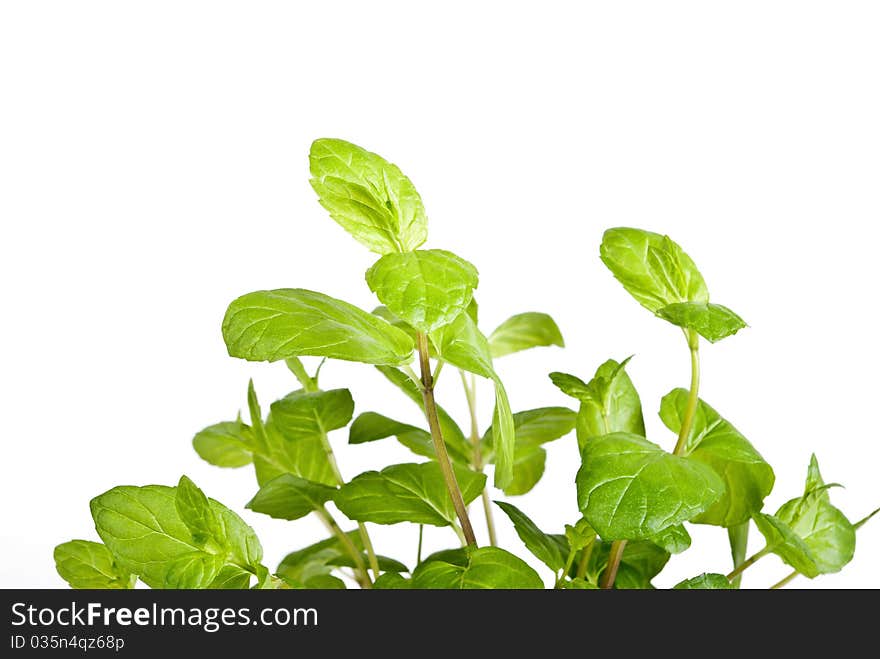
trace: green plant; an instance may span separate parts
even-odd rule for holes
[[[563,346],[562,334],[549,315],[531,312],[514,315],[486,337],[477,326],[477,268],[450,251],[419,249],[427,237],[427,218],[418,192],[398,168],[378,156],[342,140],[320,139],[311,146],[312,185],[331,217],[357,240],[381,256],[366,274],[366,282],[382,305],[370,313],[321,293],[300,289],[257,290],[231,302],[221,327],[230,356],[255,361],[284,361],[301,387],[273,403],[265,416],[251,382],[247,390],[248,424],[239,418],[209,426],[194,436],[193,447],[209,463],[226,469],[253,465],[259,489],[246,507],[272,517],[292,521],[313,513],[327,526],[328,538],[289,554],[273,572],[262,564],[262,548],[253,531],[233,512],[205,494],[184,475],[176,486],[116,487],[92,500],[91,509],[101,543],[74,539],[55,548],[57,571],[74,588],[132,588],[138,578],[152,588],[343,588],[346,574],[363,588],[542,588],[539,573],[517,556],[497,546],[486,467],[494,464],[494,486],[510,497],[528,493],[543,475],[547,443],[575,432],[583,462],[576,479],[580,517],[558,534],[546,534],[512,503],[496,502],[532,555],[551,570],[556,588],[648,588],[671,556],[691,546],[685,522],[723,527],[729,534],[734,566],[730,574],[700,574],[676,588],[729,588],[738,586],[741,573],[760,558],[773,552],[794,570],[778,587],[800,573],[810,578],[841,569],[853,556],[856,529],[871,516],[853,525],[831,502],[814,455],[804,491],[771,515],[761,512],[774,483],[774,472],[746,438],[699,397],[701,336],[712,343],[736,333],[746,325],[732,310],[709,302],[708,288],[692,260],[668,237],[636,229],[610,229],[603,238],[600,258],[635,299],[657,316],[682,329],[690,355],[691,387],[673,390],[661,400],[660,417],[677,438],[671,453],[646,439],[640,398],[625,370],[628,360],[603,362],[589,383],[566,373],[551,373],[552,383],[578,403],[577,411],[559,405],[511,413],[506,391],[493,365],[495,359],[537,346]],[[318,375],[326,358],[371,364],[424,412],[427,429],[366,411],[353,420],[354,402],[348,389],[321,390]],[[327,435],[347,426],[351,445],[393,438],[424,460],[367,472],[345,480]],[[413,568],[376,552],[367,525],[405,523],[419,525],[418,559]],[[470,413],[466,433],[435,399],[435,382],[457,368]],[[452,529],[461,546],[421,557],[421,528],[425,524]],[[491,426],[481,435],[476,410],[477,377],[492,383],[495,404]],[[478,548],[467,505],[480,498],[490,543]],[[749,525],[753,521],[767,543],[762,550],[746,558]],[[322,358],[312,373],[301,360],[304,356]]]

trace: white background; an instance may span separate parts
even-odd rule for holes
[[[568,347],[512,356],[498,362],[515,410],[571,402],[551,386],[546,373],[564,369],[588,378],[603,360],[635,354],[629,370],[643,398],[650,438],[671,448],[675,440],[655,416],[661,395],[688,382],[687,352],[680,332],[644,310],[614,281],[597,257],[603,229],[626,224],[668,233],[692,255],[706,278],[714,300],[738,311],[751,327],[704,351],[704,398],[737,426],[776,468],[777,482],[768,510],[800,492],[809,454],[817,452],[826,480],[845,483],[833,499],[854,520],[880,504],[877,308],[880,147],[880,7],[874,2],[435,3],[175,2],[4,2],[0,8],[0,251],[3,440],[0,586],[63,586],[52,565],[52,546],[71,537],[96,538],[88,511],[89,498],[117,484],[175,483],[182,472],[237,511],[261,534],[269,565],[323,533],[315,521],[278,522],[242,509],[256,488],[251,469],[221,470],[201,462],[189,445],[194,432],[244,409],[247,379],[252,377],[265,404],[296,387],[283,365],[254,364],[228,358],[219,329],[225,306],[237,295],[260,288],[305,286],[369,308],[376,304],[362,278],[373,257],[327,217],[308,184],[307,152],[314,137],[335,136],[354,141],[398,163],[422,193],[431,220],[428,246],[454,250],[480,267],[481,327],[487,332],[510,314],[527,310],[549,311],[561,325]],[[577,519],[573,480],[578,460],[573,436],[551,444],[546,476],[530,496],[513,500],[549,532]],[[336,362],[324,367],[324,387],[351,386],[357,407],[417,422],[420,413],[369,366]],[[672,559],[658,586],[700,573],[730,569],[724,532],[697,526],[692,551]],[[842,573],[792,585],[823,587],[880,587],[880,522],[860,530],[856,558]],[[345,476],[412,457],[392,441],[348,448],[342,430],[332,437]],[[414,563],[416,528],[374,527],[379,551]],[[766,586],[789,572],[774,556],[750,569],[744,585]],[[456,377],[445,377],[437,396],[454,412],[465,410]],[[498,510],[502,542],[518,554],[529,557]],[[429,529],[431,549],[456,543],[449,530]],[[489,388],[481,390],[483,424],[489,418]],[[485,538],[479,506],[473,507],[478,534]]]

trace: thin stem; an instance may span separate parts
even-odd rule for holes
[[[432,377],[435,384],[436,384],[442,369],[445,363],[443,360],[438,360]]]
[[[368,589],[372,587],[372,584],[361,554],[348,535],[344,532],[341,529],[327,509],[322,506],[315,511],[328,529],[339,541],[352,558],[358,571],[362,575],[358,580],[361,586]]]
[[[795,570],[788,575],[776,583],[771,586],[770,585],[770,589],[781,589],[799,575],[799,571]]]
[[[457,516],[460,521],[466,544],[476,546],[476,540],[463,498],[446,448],[439,422],[436,404],[434,397],[433,380],[430,367],[427,335],[423,332],[417,332],[417,341],[421,374],[422,390],[425,411],[432,437],[437,460],[442,472]]]
[[[470,438],[473,448],[472,465],[478,472],[483,473],[484,469],[482,450],[480,441],[476,407],[476,383],[475,376],[471,375],[469,383],[467,376],[463,370],[459,369],[460,375],[466,398],[470,417]],[[497,546],[497,539],[491,502],[487,488],[484,488],[481,494],[482,501],[490,545]]]
[[[462,547],[466,547],[468,544],[464,534],[461,528],[458,524],[452,523],[451,526],[452,530],[455,532],[461,543]]]
[[[625,540],[617,540],[612,543],[609,555],[609,561],[599,587],[603,589],[611,589],[615,581],[619,566],[627,541]]]
[[[316,378],[310,377],[300,359],[296,357],[285,359],[285,362],[291,372],[292,372],[303,387],[306,392],[313,392],[317,391],[317,385]]]
[[[688,328],[685,332],[687,337],[691,360],[691,381],[688,399],[678,439],[674,451],[674,455],[682,455],[685,450],[687,441],[690,434],[699,400],[700,371],[699,352],[699,334]]]
[[[401,371],[405,373],[416,386],[420,389],[422,388],[422,381],[412,368],[408,365],[401,366]]]
[[[744,560],[743,562],[727,575],[727,580],[732,581],[749,567],[755,563],[770,552],[769,548],[765,546],[765,548],[754,554],[750,557]]]
[[[364,523],[359,522],[358,525],[359,534],[367,554],[371,569],[374,575],[374,579],[378,579],[380,572],[378,561],[371,539]]]
[[[422,561],[423,532],[424,526],[423,524],[419,524],[418,546],[417,549],[417,559],[416,566],[420,565]]]
[[[576,578],[581,579],[585,577],[589,561],[595,545],[595,537],[582,551],[581,557],[579,561],[576,573]]]
[[[749,531],[749,522],[747,521],[741,524],[728,528],[728,534],[734,568],[738,567],[742,564],[746,557]],[[731,582],[734,588],[740,588],[741,584],[741,575],[737,575]]]

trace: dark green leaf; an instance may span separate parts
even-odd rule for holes
[[[746,438],[731,424],[706,403],[700,399],[694,418],[691,432],[686,441],[685,454],[711,467],[725,481],[725,490],[720,499],[693,522],[731,527],[746,521],[762,509],[764,499],[772,490],[775,480],[773,470]],[[660,416],[667,427],[675,433],[679,433],[689,393],[683,389],[675,389],[664,397],[661,403]]]
[[[432,332],[452,322],[468,307],[478,283],[478,272],[472,264],[452,253],[444,250],[419,250],[411,252],[385,254],[366,272],[366,280],[369,287],[393,314],[417,330],[426,333]]]
[[[197,433],[193,439],[193,447],[202,459],[215,466],[233,468],[244,466],[251,463],[254,440],[252,428],[238,420],[229,422],[222,422],[208,427]]]
[[[522,560],[506,551],[495,547],[484,547],[477,549],[469,550],[459,550],[455,559],[448,555],[454,552],[447,552],[446,561],[439,558],[426,560],[415,569],[412,580],[412,587],[418,589],[543,589],[543,583],[537,573]]]
[[[674,589],[734,589],[726,576],[715,573],[704,573],[693,578],[687,579],[674,586]]]
[[[512,316],[495,329],[488,339],[491,353],[493,358],[497,358],[520,351],[536,347],[557,345],[564,348],[564,341],[560,331],[554,320],[548,314],[535,312],[527,312]]]
[[[381,365],[402,365],[410,361],[414,346],[411,337],[379,318],[345,302],[320,293],[301,289],[278,289],[250,293],[238,298],[230,304],[223,321],[222,332],[230,355],[253,361],[273,361],[298,356],[311,355]]]
[[[605,231],[600,250],[601,259],[626,290],[645,307],[653,312],[674,303],[687,302],[708,302],[709,296],[705,282],[690,257],[669,237],[643,230],[631,228],[615,228]]]
[[[326,501],[331,500],[335,494],[336,488],[306,480],[288,473],[273,479],[262,486],[246,507],[256,512],[268,515],[273,518],[291,520],[299,519],[313,511],[321,509]]]
[[[710,468],[691,459],[672,455],[636,434],[615,433],[588,441],[583,453],[583,464],[577,475],[578,500],[580,508],[591,525],[604,540],[629,539],[647,539],[674,525],[691,519],[704,511],[722,495],[724,483]]]
[[[668,305],[657,310],[655,315],[680,327],[693,329],[706,339],[713,343],[732,335],[747,326],[744,320],[731,310],[725,306],[704,302],[682,302]]]
[[[559,544],[542,531],[518,508],[508,503],[496,501],[496,505],[500,507],[511,520],[518,535],[530,552],[556,573],[564,567],[566,558],[560,550]]]
[[[137,578],[119,565],[104,544],[83,540],[73,540],[57,546],[54,551],[54,560],[58,574],[74,589],[132,589]]]
[[[385,524],[408,522],[444,526],[454,522],[456,517],[439,465],[435,461],[421,464],[403,464],[390,466],[380,472],[370,471],[357,476],[339,490],[335,498],[336,505],[349,519]],[[485,485],[485,475],[455,467],[455,472],[465,503],[473,501],[482,491]]]
[[[309,156],[312,187],[318,195],[319,201],[337,223],[372,251],[382,254],[415,249],[427,239],[427,217],[420,196],[411,182],[397,167],[380,156],[344,140],[328,138],[313,141]]]

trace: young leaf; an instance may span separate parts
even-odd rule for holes
[[[598,368],[592,380],[588,384],[573,375],[556,372],[549,374],[553,383],[565,393],[579,400],[580,404],[576,424],[576,433],[579,446],[582,452],[591,439],[615,432],[624,432],[644,436],[645,428],[639,395],[625,370],[628,359],[621,362],[609,359]]]
[[[543,589],[543,583],[538,574],[522,560],[502,549],[494,547],[484,547],[468,551],[464,549],[451,552],[443,552],[441,556],[429,557],[414,570],[411,587],[418,589]]]
[[[634,228],[616,228],[605,231],[600,249],[600,257],[615,277],[638,302],[655,314],[662,307],[681,302],[708,302],[709,296],[705,282],[691,259],[676,243],[666,236]]]
[[[223,320],[222,331],[230,356],[256,361],[274,361],[297,356],[318,356],[378,365],[402,365],[410,361],[414,346],[411,337],[379,318],[345,302],[320,293],[301,289],[278,289],[249,293],[238,298],[231,303]]]
[[[429,432],[417,427],[399,422],[374,412],[365,412],[357,417],[350,427],[349,434],[349,444],[357,444],[374,441],[391,436],[395,436],[401,444],[408,448],[414,453],[421,456],[436,459],[436,455],[432,439]],[[450,458],[455,462],[464,466],[470,466],[472,451],[470,444],[452,444],[447,440],[447,448]]]
[[[734,589],[727,577],[723,575],[714,573],[704,573],[694,577],[680,582],[673,587],[673,589]]]
[[[764,499],[772,490],[775,480],[773,470],[742,434],[704,401],[699,400],[691,431],[687,439],[685,453],[695,460],[710,466],[725,481],[725,492],[717,502],[692,521],[699,523],[731,527],[746,521],[762,509]],[[679,433],[687,404],[688,392],[684,389],[675,389],[662,399],[660,415],[665,425],[674,433]]]
[[[119,565],[104,544],[83,540],[73,540],[59,545],[54,549],[54,560],[58,574],[74,589],[132,589],[137,578]]]
[[[478,272],[473,265],[452,253],[444,250],[420,250],[412,252],[387,254],[378,260],[366,273],[366,280],[370,289],[391,312],[418,331],[429,333],[455,320],[468,306],[478,282]]]
[[[753,518],[759,531],[765,537],[767,550],[776,554],[786,563],[808,578],[818,577],[819,572],[811,552],[802,539],[793,530],[790,526],[772,515],[757,513]]]
[[[435,461],[421,464],[401,464],[388,467],[379,472],[369,471],[358,475],[338,491],[334,500],[337,507],[349,518],[358,521],[391,524],[406,522],[443,526],[453,523],[457,518],[439,466]],[[485,475],[455,467],[455,472],[465,503],[469,503],[479,496],[485,485]]]
[[[332,499],[336,492],[336,488],[303,479],[288,473],[279,476],[263,485],[257,493],[246,506],[253,511],[264,514],[277,519],[294,520],[305,516],[311,512],[322,508],[324,503]]]
[[[193,447],[202,459],[213,465],[220,467],[235,468],[244,466],[251,463],[254,440],[252,428],[238,419],[237,421],[222,422],[205,428],[196,434],[193,440]]]
[[[655,311],[657,316],[677,326],[693,329],[706,339],[713,343],[736,333],[747,326],[744,320],[728,308],[720,305],[703,302],[685,302],[670,304]]]
[[[496,501],[496,505],[500,507],[511,520],[518,535],[530,552],[556,573],[564,567],[566,556],[563,556],[560,543],[542,531],[518,508],[508,503]]]
[[[400,251],[410,251],[421,245],[427,239],[427,217],[420,196],[411,182],[398,168],[378,155],[346,141],[338,139],[323,138],[313,141],[309,156],[312,187],[318,195],[319,201],[337,223],[372,251],[381,254]]]
[[[193,540],[199,545],[203,545],[210,540],[222,545],[224,540],[224,531],[220,525],[219,519],[204,493],[185,475],[180,478],[176,491],[175,504],[178,515],[191,532]]]
[[[583,464],[577,475],[578,500],[581,511],[603,540],[629,540],[646,539],[656,535],[668,527],[691,519],[704,511],[722,495],[725,485],[712,469],[691,459],[671,455],[656,445],[636,435],[625,433],[614,433],[588,441],[583,453]]]
[[[535,347],[554,346],[564,347],[564,341],[560,331],[554,320],[547,314],[535,312],[527,312],[512,316],[496,328],[488,338],[491,355],[496,358]]]
[[[92,515],[99,535],[108,549],[122,567],[137,575],[150,587],[162,588],[172,584],[188,583],[187,587],[207,587],[217,574],[211,574],[214,564],[212,556],[219,558],[221,567],[224,562],[245,567],[258,565],[262,557],[262,549],[253,531],[234,513],[217,502],[208,499],[223,532],[222,547],[211,543],[202,547],[194,541],[190,530],[178,514],[176,502],[176,488],[154,485],[141,487],[119,486],[91,500]],[[195,583],[196,576],[204,581]]]

